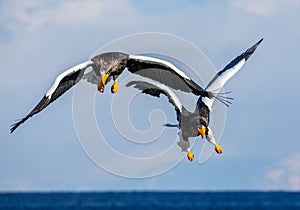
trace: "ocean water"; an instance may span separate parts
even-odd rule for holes
[[[300,209],[300,193],[292,192],[109,192],[105,193],[0,193],[0,209],[81,209],[138,209],[142,210],[149,209],[235,209],[253,209],[257,210],[264,209]]]

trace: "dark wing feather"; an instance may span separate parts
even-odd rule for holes
[[[182,107],[178,107],[175,102],[174,100],[168,92],[164,90],[153,84],[147,82],[141,81],[132,81],[128,83],[127,82],[126,87],[132,86],[137,89],[143,91],[141,92],[155,97],[160,97],[160,94],[166,95],[170,103],[174,106],[176,113],[178,122],[180,122],[181,113],[180,109],[184,108]]]
[[[144,56],[129,56],[127,63],[127,68],[130,72],[159,82],[165,85],[174,89],[179,90],[186,92],[208,97],[213,97],[210,93],[199,86],[199,85],[189,78],[184,77],[178,73],[179,69],[177,71],[171,66],[175,66],[174,65],[166,61],[150,57]],[[170,64],[169,66],[166,64]]]
[[[17,122],[13,124],[12,124],[10,129],[11,133],[19,126],[23,123],[29,118],[43,110],[45,108],[73,86],[83,77],[84,69],[78,69],[80,70],[71,73],[62,78],[54,92],[51,95],[47,96],[45,95],[31,112],[25,117],[21,119]]]
[[[48,101],[50,101],[48,97],[44,96],[32,111],[25,117],[21,119],[17,122],[11,125],[10,131],[11,133],[15,131],[14,130],[27,120],[29,118],[35,114],[39,112],[43,109],[51,102]]]
[[[83,76],[84,70],[81,69],[81,70],[75,72],[69,75],[68,75],[62,79],[58,86],[56,90],[52,93],[50,103],[54,101],[55,100],[72,87],[81,80]]]

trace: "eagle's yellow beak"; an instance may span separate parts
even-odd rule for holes
[[[206,128],[203,126],[202,126],[198,128],[198,131],[202,138],[204,138],[206,135]]]
[[[103,86],[105,86],[108,78],[110,75],[111,74],[103,74],[102,76],[102,80],[101,81]]]

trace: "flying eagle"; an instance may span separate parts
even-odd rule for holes
[[[197,102],[196,107],[194,112],[190,112],[184,107],[179,99],[173,91],[167,86],[163,84],[156,84],[143,81],[131,81],[126,85],[127,87],[132,86],[137,89],[142,91],[142,93],[148,94],[155,97],[160,97],[161,93],[162,94],[168,97],[170,103],[174,106],[179,124],[178,127],[181,130],[180,135],[180,140],[178,143],[182,150],[183,151],[187,152],[187,158],[191,161],[193,161],[194,155],[190,148],[189,137],[195,137],[201,135],[202,138],[206,137],[207,141],[214,145],[216,153],[222,153],[222,148],[218,145],[216,141],[212,130],[209,126],[210,113],[212,110],[212,106],[215,100],[215,97],[210,98],[206,96],[200,96]],[[254,45],[248,49],[243,53],[234,59],[213,77],[205,89],[207,92],[212,92],[217,95],[227,81],[237,73],[242,67],[249,58],[254,52],[263,39],[261,39]]]
[[[12,125],[11,126],[10,131],[12,132],[29,118],[41,111],[67,91],[73,86],[78,83],[81,79],[85,79],[89,82],[97,85],[99,92],[103,92],[105,84],[113,77],[114,82],[111,88],[112,93],[117,92],[118,88],[117,77],[127,68],[130,72],[159,82],[175,89],[201,96],[223,100],[213,93],[205,90],[198,85],[182,71],[170,62],[168,61],[148,56],[138,55],[132,55],[121,52],[106,52],[98,55],[89,60],[75,66],[61,73],[55,80],[50,88],[36,106],[29,114]],[[87,72],[88,67],[92,67],[92,71]]]

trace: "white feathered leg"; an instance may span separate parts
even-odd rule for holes
[[[222,152],[222,148],[217,144],[214,136],[213,133],[212,129],[210,127],[206,127],[208,128],[208,132],[206,137],[207,141],[214,145],[215,147],[215,151],[219,154],[223,153]]]
[[[179,134],[180,140],[177,144],[180,146],[181,150],[181,151],[186,152],[187,152],[187,156],[188,160],[193,161],[194,159],[194,155],[190,150],[190,141],[189,143],[188,138],[184,138],[182,135],[182,132],[177,133]]]

